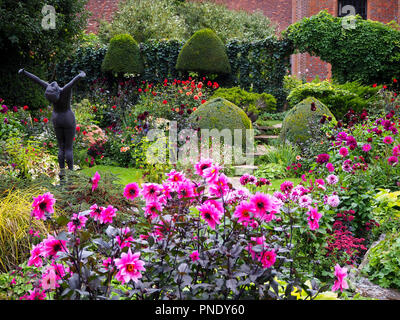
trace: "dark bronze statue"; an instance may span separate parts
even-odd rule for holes
[[[75,116],[71,109],[71,103],[72,89],[75,83],[80,79],[86,76],[85,72],[81,71],[78,75],[62,88],[54,81],[49,84],[36,76],[22,69],[17,73],[25,75],[41,86],[45,89],[45,96],[47,100],[51,102],[54,106],[51,119],[53,124],[58,144],[59,151],[58,154],[58,160],[60,168],[60,178],[64,177],[65,161],[67,161],[68,169],[73,170],[73,143],[75,135],[76,125]]]

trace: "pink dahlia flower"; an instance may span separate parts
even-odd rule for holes
[[[48,192],[38,196],[33,200],[32,207],[31,215],[37,219],[38,220],[43,219],[41,220],[46,220],[46,214],[50,214],[54,213],[54,205],[56,201],[53,196],[50,192]]]
[[[365,144],[362,146],[362,150],[365,152],[369,152],[371,149],[371,145],[369,144]]]
[[[216,225],[220,224],[220,220],[222,216],[222,213],[213,205],[209,203],[204,203],[204,204],[196,208],[199,210],[200,214],[205,221],[207,222],[211,229],[215,229]]]
[[[43,264],[43,259],[42,261],[43,253],[43,244],[41,243],[37,245],[33,245],[31,250],[30,253],[31,255],[28,261],[27,265],[30,266],[34,266],[38,268],[42,266]]]
[[[73,233],[77,231],[75,230],[81,230],[85,225],[88,218],[82,215],[79,215],[74,213],[72,217],[70,222],[67,224],[68,232]]]
[[[338,263],[335,266],[335,270],[334,274],[336,277],[336,279],[332,288],[332,291],[336,291],[340,289],[341,291],[342,293],[343,291],[343,289],[347,289],[348,287],[347,281],[345,279],[347,276],[347,268],[341,268]]]
[[[230,189],[228,184],[229,182],[228,178],[223,174],[222,174],[212,182],[209,189],[211,195],[217,197],[221,197],[226,195],[229,191],[229,189]]]
[[[116,215],[117,209],[115,208],[111,205],[108,206],[108,207],[103,210],[100,217],[99,218],[100,223],[103,224],[108,223],[112,223],[113,219]]]
[[[273,250],[264,251],[261,253],[261,257],[259,259],[263,266],[263,268],[268,268],[272,266],[275,263],[276,259],[276,254],[274,250],[272,249]]]
[[[52,258],[57,256],[58,252],[67,252],[66,243],[66,241],[57,239],[50,235],[49,235],[47,239],[45,239],[42,243],[43,248],[42,253],[43,256]]]
[[[234,213],[234,217],[238,218],[238,222],[241,223],[249,223],[252,219],[255,212],[255,208],[253,203],[250,203],[246,201],[242,201],[236,208],[236,209]]]
[[[139,196],[140,191],[139,187],[137,183],[130,183],[125,186],[123,195],[128,199],[131,200],[133,200]]]
[[[91,210],[89,214],[95,221],[99,221],[102,214],[105,208],[104,207],[100,207],[96,204],[95,204],[91,206],[90,209]]]
[[[196,164],[195,165],[195,170],[196,174],[202,177],[205,177],[205,175],[204,171],[212,166],[212,160],[210,159],[202,159]]]
[[[121,258],[115,260],[115,264],[118,270],[118,271],[115,277],[117,280],[122,282],[122,284],[126,283],[132,280],[136,283],[142,276],[141,271],[145,271],[144,265],[143,261],[139,260],[140,253],[136,253],[132,254],[131,250],[129,248],[127,253],[122,253]]]
[[[392,144],[394,140],[391,136],[387,136],[383,138],[383,142],[386,144]]]
[[[199,260],[199,254],[198,250],[193,251],[190,255],[190,257],[192,260],[194,262],[198,260]]]
[[[330,162],[326,164],[326,167],[329,172],[334,172],[335,169],[332,163],[331,164]]]
[[[151,183],[147,183],[142,186],[141,194],[145,199],[147,201],[153,201],[157,200],[158,196],[162,193],[163,188],[159,184]]]
[[[129,227],[123,227],[125,228],[121,228],[120,231],[121,235],[118,235],[116,236],[116,240],[121,249],[123,249],[125,247],[130,247],[131,244],[134,240],[132,236],[131,235],[131,231]]]
[[[97,189],[98,185],[98,181],[99,183],[101,176],[100,178],[100,174],[96,171],[96,173],[94,175],[91,180],[92,184],[92,192]]]
[[[346,157],[347,156],[349,152],[347,148],[345,147],[343,147],[339,149],[339,153],[342,157]]]
[[[327,204],[332,207],[336,207],[340,204],[340,200],[338,196],[336,195],[332,195],[327,198]]]
[[[339,179],[336,175],[330,174],[332,175],[328,175],[326,179],[327,183],[330,185],[336,185],[334,184],[338,183]]]
[[[281,201],[270,195],[258,192],[250,198],[250,203],[254,204],[255,210],[255,217],[263,220],[268,222],[275,218],[275,213],[278,213],[280,211]]]
[[[223,168],[218,165],[211,165],[211,167],[204,170],[204,177],[208,183],[214,183],[217,179],[219,174],[219,170]]]
[[[156,218],[162,211],[163,207],[161,203],[157,201],[147,202],[145,209],[145,212],[146,216],[151,218],[152,219]]]
[[[322,214],[318,212],[317,208],[310,208],[310,211],[307,212],[308,218],[307,218],[309,226],[311,230],[315,230],[319,228],[319,221],[322,216]]]

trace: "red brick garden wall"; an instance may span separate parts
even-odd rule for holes
[[[111,21],[113,14],[118,8],[119,0],[88,0],[86,6],[86,10],[92,14],[89,18],[88,25],[86,31],[88,33],[97,33],[98,28],[99,24],[98,21],[99,19],[104,20]]]

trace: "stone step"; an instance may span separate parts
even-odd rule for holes
[[[254,127],[259,130],[263,130],[267,131],[271,130],[278,129],[282,128],[282,123],[277,123],[279,124],[276,124],[272,126],[262,126],[255,124]]]
[[[255,170],[259,169],[258,168],[257,166],[251,165],[237,165],[239,166],[234,166],[235,171],[234,174],[236,176],[241,176],[247,173],[248,174],[253,174]]]
[[[268,141],[272,139],[276,139],[280,137],[279,136],[273,135],[260,135],[253,137],[258,140],[261,140]]]

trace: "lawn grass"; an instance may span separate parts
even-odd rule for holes
[[[294,185],[295,186],[296,186],[302,181],[301,178],[288,178],[284,179],[280,179],[270,180],[272,184],[269,188],[275,191],[280,191],[280,185],[285,181],[292,181]]]
[[[142,171],[139,169],[129,168],[125,168],[112,166],[98,165],[99,166],[94,166],[90,168],[86,168],[81,170],[80,172],[90,177],[94,175],[97,170],[99,172],[100,176],[105,173],[111,173],[117,176],[118,179],[114,183],[124,186],[129,183],[134,182],[141,183],[143,182],[142,177]]]

